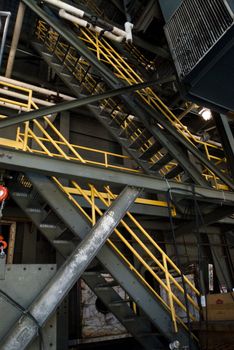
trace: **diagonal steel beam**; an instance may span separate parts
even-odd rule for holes
[[[218,177],[229,187],[233,190],[234,190],[234,184],[232,180],[224,175],[215,165],[211,162],[192,144],[185,138],[181,136],[174,126],[170,124],[170,122],[163,117],[160,113],[155,110],[151,109],[150,107],[145,105],[141,102],[137,100],[136,105],[138,106],[144,111],[149,114],[147,116],[153,118],[156,122],[161,124],[169,134],[173,136],[179,143],[189,151],[206,167],[210,170]]]
[[[232,177],[234,180],[234,161],[233,163],[234,155],[234,137],[227,116],[221,114],[215,113],[214,112],[214,117],[216,125],[216,129],[220,136],[223,147],[224,152],[228,161],[227,164],[231,172]]]
[[[120,256],[113,251],[106,243],[96,257],[105,268],[122,287],[131,298],[136,301],[141,310],[147,315],[156,328],[162,335],[163,339],[172,341],[178,339],[182,344],[186,345],[188,342],[188,335],[184,327],[180,328],[180,332],[175,334],[171,328],[171,319],[169,314],[164,308],[162,304],[156,300],[154,296],[149,291],[139,280],[137,276],[124,264]],[[76,236],[80,239],[84,239],[86,230],[83,225],[82,221],[86,226],[85,221],[86,221],[81,212],[75,208],[73,204],[56,185],[50,178],[33,173],[26,173],[27,177],[33,185],[36,190],[45,201],[71,231]],[[157,342],[159,341],[156,334],[151,334]],[[80,230],[80,222],[82,225],[84,229]],[[144,338],[143,332],[138,335]],[[158,345],[155,349],[161,349]]]
[[[97,60],[97,58],[76,35],[67,29],[61,22],[57,21],[40,8],[34,1],[30,0],[22,0],[26,4],[43,19],[59,33],[63,37],[83,56],[98,70],[109,85],[113,88],[123,85],[123,82],[120,82],[118,78],[114,75],[112,71],[103,64]],[[188,162],[180,157],[179,156],[178,162],[182,162],[184,170],[186,168],[187,173],[194,179],[197,184],[204,185],[204,181],[197,173],[197,169],[191,162],[187,168]],[[135,115],[142,120],[142,110],[137,106],[135,102],[125,96],[122,96],[126,104]],[[148,130],[151,131],[151,127],[147,126]],[[173,149],[173,145],[170,144],[170,148]]]
[[[159,80],[155,80],[133,85],[111,90],[107,92],[101,94],[93,95],[79,99],[71,100],[73,101],[64,102],[51,106],[47,107],[43,107],[39,109],[28,112],[22,113],[0,121],[0,128],[2,128],[18,124],[23,122],[28,121],[39,118],[44,116],[61,112],[93,103],[108,98],[120,95],[125,94],[138,90],[157,84],[161,84],[169,80],[167,79],[161,79]]]
[[[206,187],[208,186],[207,182],[203,177],[201,173],[193,164],[183,152],[183,151],[179,145],[172,139],[168,137],[158,125],[152,125],[151,127],[151,131],[154,136],[168,151],[173,157],[175,159],[176,159],[181,166],[184,170],[186,172],[187,172],[194,182],[198,184]],[[145,125],[149,125],[147,121],[145,121]]]
[[[118,78],[114,76],[114,74],[109,70],[107,68],[104,64],[97,60],[95,56],[86,46],[86,45],[79,40],[76,34],[67,27],[63,25],[61,19],[60,20],[53,16],[48,15],[39,5],[38,7],[37,1],[33,0],[22,0],[27,6],[52,27],[66,40],[79,51],[80,55],[85,57],[89,62],[93,64],[98,71],[102,74],[103,78],[111,84],[115,88],[122,86],[123,84],[119,82]]]
[[[69,257],[39,296],[32,304],[28,310],[32,317],[26,314],[22,315],[9,332],[1,344],[1,350],[24,350],[38,334],[39,328],[44,326],[51,314],[53,314],[58,306],[101,248],[139,194],[141,189],[136,188],[126,187],[105,213],[99,220],[87,236],[83,240]]]
[[[48,176],[53,176],[71,179],[78,179],[82,178],[87,180],[106,184],[127,185],[144,188],[153,192],[160,193],[166,193],[170,190],[174,195],[192,198],[196,195],[197,200],[215,203],[223,203],[223,205],[232,206],[234,203],[234,193],[226,191],[224,192],[205,187],[179,183],[172,181],[166,181],[163,179],[147,175],[126,172],[114,170],[102,167],[75,162],[43,156],[6,148],[0,147],[0,167],[5,169],[17,171],[30,172],[34,172]]]
[[[222,219],[233,214],[234,212],[234,207],[232,206],[228,207],[219,205],[221,206],[216,208],[209,213],[203,216],[203,219],[199,226],[199,230],[205,227],[217,222]],[[187,233],[188,232],[192,232],[197,229],[196,226],[196,221],[195,219],[181,225],[176,229],[175,228],[175,233],[176,237]]]

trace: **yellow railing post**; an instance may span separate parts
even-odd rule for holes
[[[92,205],[91,203],[92,215],[92,221],[93,227],[96,223],[96,217],[95,202],[95,196],[94,187],[93,185],[89,185],[91,190],[91,199]]]
[[[26,123],[25,121],[24,134],[23,149],[23,151],[26,151],[27,150],[28,140],[29,124],[28,120]]]
[[[166,257],[165,254],[162,255],[164,268],[165,270],[165,274],[166,282],[168,289],[168,294],[167,292],[170,308],[172,320],[174,327],[175,332],[178,332],[178,328],[176,320],[176,315],[173,301],[172,294],[171,285],[170,281],[169,274]]]

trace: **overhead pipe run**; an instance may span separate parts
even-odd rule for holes
[[[4,88],[0,88],[0,95],[4,95],[25,101],[28,101],[28,96],[24,94],[19,93],[14,91],[10,91],[10,90]],[[51,106],[55,104],[54,102],[51,102],[44,100],[36,98],[32,98],[32,100],[35,104],[45,106]],[[22,108],[19,106],[17,106],[21,108],[18,109],[21,109]]]
[[[71,101],[75,99],[74,97],[67,95],[59,93],[56,91],[51,90],[34,85],[26,83],[13,79],[2,76],[0,76],[0,82],[3,82],[7,83],[21,87],[34,91],[36,93],[37,93],[48,96],[58,96],[62,99],[66,101]]]
[[[60,9],[59,14],[60,17],[87,28],[114,41],[119,42],[123,42],[127,41],[128,43],[132,43],[132,34],[133,24],[129,22],[124,23],[125,30],[122,30],[117,27],[111,25],[100,19],[96,17],[95,18],[91,15],[77,8],[62,1],[58,0],[43,0],[47,3],[56,7]]]
[[[71,100],[73,101],[64,102],[51,106],[47,107],[43,107],[39,109],[11,117],[0,121],[0,129],[6,127],[14,125],[23,122],[43,117],[44,116],[50,114],[58,113],[67,110],[80,107],[89,104],[108,98],[124,94],[130,93],[134,91],[143,89],[147,87],[163,83],[166,79],[162,80],[158,80],[141,83],[112,90],[104,93],[93,95],[79,99]]]
[[[88,28],[93,31],[108,38],[109,39],[117,42],[121,42],[125,41],[125,36],[118,36],[108,31],[104,31],[104,29],[98,26],[95,26],[90,23],[88,23],[88,21],[82,19],[69,14],[64,10],[62,8],[59,12],[59,15],[60,17],[70,21],[77,24],[82,27]]]
[[[9,24],[11,13],[12,12],[8,12],[0,11],[0,30],[2,30],[2,22],[1,18],[4,17],[6,17],[5,24],[4,22],[4,27],[1,41],[0,54],[0,69],[1,67],[3,56],[7,34]]]

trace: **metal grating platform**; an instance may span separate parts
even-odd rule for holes
[[[178,75],[182,79],[190,73],[190,72],[207,53],[219,40],[233,24],[233,13],[226,0],[184,0],[182,3],[165,26],[165,31],[171,52],[174,59]]]

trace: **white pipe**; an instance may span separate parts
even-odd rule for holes
[[[87,21],[81,19],[85,16],[85,12],[77,8],[62,1],[58,0],[43,0],[46,2],[59,8],[61,8],[60,9],[59,13],[60,17],[64,18],[78,24],[83,27],[87,27],[94,31],[98,33],[102,32],[105,29],[98,26],[94,26],[90,23]],[[125,22],[125,31],[114,26],[111,32],[104,32],[104,36],[108,37],[110,39],[118,42],[122,42],[125,38],[128,42],[132,42],[132,32],[133,24],[129,22]]]
[[[11,76],[13,68],[16,52],[16,51],[18,44],[21,31],[24,15],[26,6],[25,5],[23,2],[20,2],[18,9],[15,25],[14,30],[11,46],[11,47],[8,59],[6,71],[5,75],[9,78]]]
[[[84,13],[85,12],[73,6],[63,2],[59,0],[43,0],[46,2],[59,8],[67,11],[83,19]]]
[[[1,68],[3,56],[4,49],[5,47],[5,43],[6,41],[8,28],[11,14],[11,12],[6,12],[0,11],[0,18],[4,16],[6,16],[6,21],[5,19],[4,27],[2,35],[1,45],[0,52],[0,68]],[[1,31],[1,27],[0,29]]]
[[[14,91],[10,91],[9,89],[1,88],[0,89],[0,94],[6,95],[12,97],[13,97],[26,101],[28,100],[28,96]],[[50,106],[54,105],[56,103],[54,103],[47,101],[36,98],[33,97],[32,99],[37,105]]]
[[[125,22],[124,26],[125,26],[126,37],[126,41],[129,43],[132,43],[133,40],[132,33],[133,24],[129,22]]]
[[[28,109],[24,107],[21,107],[17,105],[12,104],[1,101],[0,102],[0,106],[16,110],[26,112],[28,112]]]
[[[86,27],[95,32],[99,33],[103,32],[103,36],[104,36],[108,38],[117,42],[122,42],[125,38],[122,36],[115,36],[117,35],[110,33],[112,32],[104,31],[104,29],[98,26],[94,26],[85,20],[76,17],[67,13],[66,12],[65,10],[61,9],[59,12],[59,16],[70,21],[79,25],[83,27]]]
[[[52,90],[47,89],[43,88],[30,84],[26,83],[13,79],[7,78],[3,76],[0,76],[0,81],[21,87],[34,91],[40,94],[50,96],[50,95],[57,96],[58,96],[58,93]],[[70,101],[75,99],[75,98],[64,94],[60,94],[59,92],[59,98],[60,96],[63,100]]]
[[[127,37],[126,36],[126,32],[124,30],[120,29],[117,27],[113,26],[113,28],[111,32],[116,35],[119,36]]]

